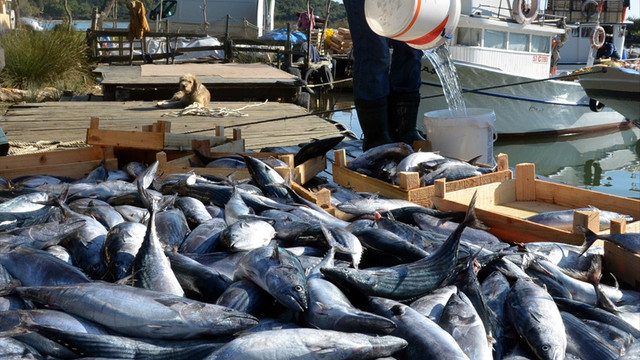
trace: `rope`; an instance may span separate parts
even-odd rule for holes
[[[56,141],[39,141],[35,142],[15,141],[9,141],[10,149],[9,151],[11,155],[15,155],[48,152],[54,150],[78,148],[89,147],[90,145],[86,144],[85,140],[75,140],[73,141],[68,141],[64,142]]]
[[[249,115],[241,112],[241,111],[251,107],[261,106],[267,103],[268,99],[262,103],[251,104],[235,109],[229,109],[225,107],[215,108],[202,107],[199,103],[195,103],[186,107],[182,110],[163,114],[161,116],[165,116],[176,117],[188,115],[200,116],[215,117],[228,117],[226,116],[245,117]],[[200,131],[208,131],[206,130],[197,130]],[[214,130],[215,128],[209,129]]]

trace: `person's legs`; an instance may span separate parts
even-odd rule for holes
[[[392,142],[388,126],[387,99],[389,92],[389,45],[387,39],[379,36],[372,31],[366,22],[364,14],[364,0],[344,0],[346,10],[353,43],[353,54],[354,58],[353,71],[353,86],[354,102],[364,137],[363,150],[379,145]]]
[[[402,42],[393,40],[391,43],[393,51],[390,74],[391,91],[388,97],[389,125],[391,135],[395,140],[404,142],[410,145],[416,140],[425,140],[417,130],[416,126],[420,101],[421,72],[423,52],[422,50],[415,49]]]

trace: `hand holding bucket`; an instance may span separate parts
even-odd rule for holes
[[[405,42],[412,47],[420,49],[429,49],[439,46],[452,36],[460,18],[460,0],[398,0],[394,1],[384,0],[365,0],[365,14],[368,25],[378,35]]]

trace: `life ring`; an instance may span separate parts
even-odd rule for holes
[[[599,10],[599,5],[597,1],[595,0],[587,0],[583,2],[581,10],[582,14],[587,18],[589,18],[596,14]],[[593,7],[589,6],[593,4]]]
[[[538,0],[531,0],[530,6],[527,6],[526,0],[513,0],[512,11],[512,16],[515,21],[520,24],[529,24],[537,18],[539,7]]]
[[[590,40],[592,48],[597,49],[598,49],[603,46],[605,41],[606,35],[605,29],[601,26],[597,25],[599,26],[596,26],[591,35],[591,39]]]

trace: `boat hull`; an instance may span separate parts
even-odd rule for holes
[[[630,69],[618,67],[604,67],[596,66],[594,70],[601,68],[603,72],[596,72],[585,75],[579,77],[579,81],[588,96],[614,109],[623,115],[630,121],[636,121],[640,120],[640,72]]]
[[[501,71],[462,62],[455,62],[456,71],[462,87],[464,101],[468,108],[486,108],[493,109],[496,115],[495,129],[500,137],[540,135],[558,135],[598,131],[616,128],[628,128],[630,124],[623,115],[607,106],[596,113],[589,108],[589,98],[578,82],[544,79],[535,79],[507,74]],[[433,70],[433,65],[426,57],[423,62],[420,113],[449,108],[443,94],[440,80]]]

